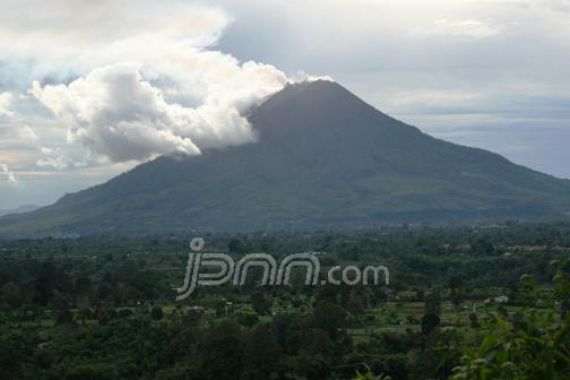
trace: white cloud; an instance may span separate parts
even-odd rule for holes
[[[551,8],[552,9],[556,11],[569,12],[570,12],[570,0],[546,0]]]
[[[462,38],[469,38],[478,39],[491,37],[500,34],[502,30],[500,27],[490,25],[486,22],[470,19],[446,19],[445,18],[436,20],[430,28],[412,28],[412,34],[418,36],[423,37],[442,36]]]
[[[12,116],[13,114],[11,111],[12,101],[13,97],[11,93],[7,92],[3,92],[5,93],[0,93],[0,117],[3,116]]]
[[[482,94],[479,93],[455,91],[450,91],[427,89],[429,90],[420,90],[408,92],[400,92],[393,95],[390,100],[393,105],[400,106],[440,106],[463,105],[467,104],[481,98]]]
[[[224,106],[239,112],[279,87],[285,76],[270,66],[241,63],[245,59],[273,63],[290,73],[303,69],[329,74],[377,108],[421,127],[477,129],[486,137],[489,129],[482,126],[517,122],[529,111],[559,120],[555,125],[567,128],[567,103],[562,102],[558,111],[521,101],[521,97],[539,92],[549,102],[568,93],[567,69],[570,64],[570,54],[567,45],[570,34],[567,0],[406,0],[397,1],[359,0],[270,1],[262,0],[216,0],[201,2],[174,0],[155,1],[149,0],[4,0],[0,2],[0,90],[11,93],[10,117],[0,116],[0,161],[17,170],[19,181],[42,177],[42,182],[23,191],[14,186],[0,193],[0,203],[48,202],[63,193],[99,183],[135,165],[136,161],[111,164],[98,155],[86,156],[85,143],[94,151],[116,155],[114,160],[177,149],[182,143],[165,138],[160,130],[182,139],[190,139],[197,148],[226,144],[212,125],[225,124],[214,117]],[[120,100],[123,113],[105,103],[100,95],[77,93],[70,85],[123,62],[138,62],[137,71],[130,71],[133,92],[149,93],[153,106],[151,114],[162,120],[175,113],[208,115],[206,131],[211,132],[211,141],[201,141],[181,126],[180,118],[158,126],[126,113],[129,95],[115,91],[109,83],[99,79],[101,91]],[[43,96],[56,91],[58,99],[50,99],[51,108],[61,106],[62,117],[55,117],[31,96],[21,98],[37,79]],[[117,133],[117,124],[124,133],[119,147],[128,146],[127,154],[119,154],[111,142],[100,140]],[[53,147],[68,159],[67,168],[57,171],[66,161],[40,153],[39,146]],[[566,153],[550,165],[569,176]],[[555,132],[544,132],[543,122],[532,121],[537,136],[550,135],[563,142]],[[101,114],[116,122],[115,129],[101,128]],[[493,134],[489,138],[499,153],[501,142]],[[35,140],[23,126],[28,126],[41,137]],[[86,102],[95,102],[97,118],[90,110]],[[78,143],[67,145],[66,134]],[[87,162],[87,168],[71,171]],[[483,139],[471,144],[485,146]],[[86,175],[97,169],[98,176]],[[81,138],[76,133],[82,129],[85,133]],[[138,110],[149,112],[143,104]],[[528,88],[513,87],[528,83]],[[39,167],[38,160],[49,165]],[[541,144],[536,137],[531,142]]]
[[[2,172],[8,183],[14,185],[18,184],[18,181],[15,174],[11,171],[10,171],[8,166],[5,164],[0,164],[0,168]]]
[[[230,55],[214,50],[214,46],[233,19],[219,8],[185,4],[174,0],[159,4],[148,0],[117,2],[106,0],[100,2],[56,0],[48,7],[40,0],[8,0],[0,5],[0,57],[6,57],[15,76],[19,76],[22,83],[34,82],[29,92],[55,115],[59,123],[68,128],[68,143],[82,143],[94,154],[106,157],[112,162],[140,161],[156,155],[176,152],[199,154],[202,149],[247,143],[255,140],[255,136],[242,112],[268,95],[281,89],[288,80],[286,75],[272,66],[249,61],[243,63]],[[20,20],[31,17],[33,22],[23,24]]]
[[[75,166],[73,160],[62,152],[63,151],[59,148],[41,147],[40,150],[44,156],[44,157],[37,160],[36,165],[43,168],[52,168],[58,170],[63,170]]]
[[[83,57],[99,52],[104,55],[105,51],[113,49],[115,45],[130,45],[134,42],[145,51],[155,49],[160,42],[175,41],[181,46],[204,47],[215,43],[232,18],[219,8],[187,4],[174,0],[167,0],[159,3],[149,0],[125,0],[120,2],[108,0],[95,1],[83,0],[53,0],[48,4],[41,0],[4,0],[0,6],[0,53],[7,56],[24,59],[41,56],[44,61],[35,63],[34,72],[37,74],[46,69],[50,70],[57,69],[57,64],[64,64],[66,68],[75,69],[74,65]]]
[[[42,87],[37,81],[30,92],[43,104],[53,112],[59,120],[69,127],[68,133],[69,141],[82,143],[94,153],[107,157],[112,161],[143,160],[154,155],[179,152],[191,155],[200,153],[202,149],[247,143],[256,140],[248,121],[239,114],[247,106],[282,87],[286,81],[285,76],[273,67],[250,62],[240,65],[234,59],[214,66],[204,68],[205,90],[196,107],[188,107],[167,100],[167,93],[184,96],[186,82],[182,80],[172,85],[155,86],[143,78],[141,64],[120,63],[96,69],[67,85],[47,85]],[[227,61],[227,57],[219,57]]]
[[[4,124],[0,129],[0,137],[4,142],[8,141],[19,144],[23,144],[30,145],[39,139],[39,137],[34,130],[29,126],[25,124],[23,125],[19,124],[16,120],[16,122],[9,122]]]
[[[32,141],[39,140],[39,136],[36,133],[30,126],[26,125],[19,127],[14,127],[17,128],[17,136],[23,140],[30,142]]]

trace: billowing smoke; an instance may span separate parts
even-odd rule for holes
[[[282,87],[286,80],[285,76],[272,67],[250,63],[234,68],[238,78],[230,77],[226,78],[230,87],[236,80],[240,81],[239,95],[233,93],[237,88],[211,85],[195,107],[185,106],[177,102],[168,100],[169,88],[162,88],[144,79],[140,64],[120,63],[92,70],[89,74],[66,85],[47,85],[42,87],[37,81],[30,92],[68,127],[68,141],[82,143],[96,153],[107,157],[113,161],[142,160],[155,154],[164,154],[179,152],[191,155],[200,153],[202,149],[255,142],[255,135],[248,122],[240,113],[241,109]],[[184,84],[176,81],[176,85]]]
[[[154,7],[150,1],[144,5],[128,1],[121,3],[103,1],[101,6],[89,2],[80,2],[89,9],[78,10],[74,2],[59,0],[54,3],[59,12],[49,12],[36,0],[26,0],[28,7],[37,2],[39,19],[32,31],[20,28],[6,17],[0,16],[0,41],[6,42],[0,52],[26,60],[38,58],[34,71],[26,74],[33,83],[28,93],[54,114],[59,124],[67,129],[68,142],[84,144],[95,157],[104,157],[113,162],[140,161],[154,156],[176,152],[193,155],[207,149],[254,142],[257,137],[243,114],[247,108],[284,87],[289,80],[284,73],[272,66],[250,61],[244,62],[214,49],[215,43],[232,20],[218,9],[190,6],[173,1],[170,7]],[[61,167],[59,160],[53,166],[44,159],[41,166]],[[18,45],[10,42],[10,35],[18,35]],[[20,9],[15,1],[13,9]]]

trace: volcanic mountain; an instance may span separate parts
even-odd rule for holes
[[[139,166],[101,185],[73,194],[66,195],[54,204],[31,213],[0,218],[0,236],[63,234],[153,234],[204,231],[239,231],[299,229],[355,228],[390,223],[416,222],[459,223],[526,218],[563,217],[570,211],[570,181],[558,179],[512,163],[497,154],[436,139],[373,108],[338,84],[328,81],[316,81],[289,85],[250,111],[247,116],[259,137],[257,143],[206,151],[200,156],[164,156]]]

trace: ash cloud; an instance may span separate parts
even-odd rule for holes
[[[242,115],[244,110],[283,88],[289,80],[285,74],[273,66],[251,61],[241,62],[232,56],[215,50],[215,43],[232,20],[222,11],[212,7],[182,6],[177,2],[171,2],[171,7],[155,7],[148,1],[144,7],[129,1],[120,4],[86,5],[90,11],[71,14],[68,1],[56,1],[59,12],[43,12],[41,5],[35,15],[42,15],[34,29],[28,30],[9,22],[0,27],[1,41],[11,35],[18,35],[20,44],[7,43],[0,49],[14,57],[41,61],[31,73],[23,74],[23,79],[32,82],[28,94],[53,113],[59,125],[67,128],[67,142],[84,144],[94,156],[103,157],[112,162],[143,161],[154,156],[178,152],[190,155],[200,154],[202,150],[255,142],[256,136],[247,120]],[[73,24],[77,26],[73,34],[68,34]],[[29,0],[25,3],[31,6],[35,1]]]

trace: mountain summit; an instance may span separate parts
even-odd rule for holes
[[[249,111],[247,116],[258,135],[258,142],[224,149],[209,149],[199,156],[165,156],[144,164],[101,185],[64,197],[54,204],[28,214],[0,218],[0,236],[39,235],[66,233],[91,234],[115,234],[181,233],[193,231],[234,231],[275,230],[293,227],[300,229],[360,227],[388,223],[417,222],[464,222],[559,216],[570,212],[570,181],[558,179],[514,164],[499,155],[484,150],[465,147],[436,139],[377,110],[334,82],[315,81],[289,85]]]

